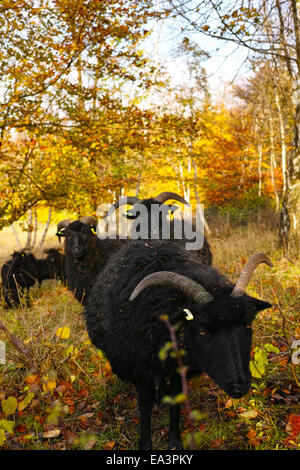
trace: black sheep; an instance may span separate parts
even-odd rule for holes
[[[65,274],[68,289],[72,291],[76,299],[84,305],[92,285],[97,275],[104,267],[113,253],[120,248],[122,241],[126,243],[126,240],[110,239],[99,239],[96,234],[95,230],[97,223],[96,219],[88,218],[89,225],[79,220],[69,223],[69,221],[63,225],[59,225],[57,235],[65,238]]]
[[[166,314],[171,324],[177,324],[177,340],[180,348],[186,350],[183,359],[190,376],[205,372],[224,390],[232,397],[239,398],[247,393],[251,384],[249,366],[252,337],[251,325],[258,311],[271,307],[270,303],[248,296],[244,291],[257,264],[263,262],[272,265],[266,255],[260,254],[254,255],[244,269],[236,285],[214,268],[201,263],[198,258],[179,245],[161,241],[136,241],[121,249],[98,276],[91,290],[84,313],[88,334],[93,344],[104,352],[110,362],[113,372],[123,380],[134,384],[137,392],[140,412],[140,449],[151,449],[151,413],[154,399],[164,389],[169,396],[175,396],[182,391],[177,361],[170,357],[163,362],[159,357],[159,352],[170,339],[169,330],[159,317]],[[179,405],[170,407],[170,421],[169,448],[181,448],[179,425]],[[169,384],[165,390],[167,380]]]
[[[66,284],[65,263],[65,255],[60,252],[59,250],[53,248],[49,248],[44,250],[44,251],[47,255],[46,259],[50,269],[53,271],[53,278],[57,278],[58,279],[64,284]]]
[[[29,288],[34,285],[37,278],[37,266],[36,259],[32,253],[28,253],[23,250],[14,252],[11,256],[11,259],[4,263],[1,269],[2,286],[5,305],[6,308],[12,308],[20,305],[20,297],[25,294],[27,304],[28,306],[28,298]]]
[[[191,249],[205,264],[212,265],[212,255],[209,244],[205,236],[203,234],[203,245],[199,249],[194,243],[200,239],[200,231],[197,235],[193,235],[196,231],[194,223],[185,220],[184,232],[178,240],[175,236],[176,227],[174,219],[169,221],[169,233],[163,233],[163,227],[168,228],[167,218],[169,213],[173,214],[178,208],[174,205],[164,204],[168,200],[176,200],[186,205],[190,205],[179,195],[172,192],[163,192],[153,198],[141,199],[134,197],[127,197],[121,198],[113,204],[111,209],[108,211],[108,215],[121,206],[126,204],[134,206],[133,208],[124,213],[124,217],[135,220],[131,229],[131,234],[135,233],[140,234],[140,239],[168,239],[173,242],[193,243],[195,248]],[[148,215],[146,222],[147,226],[141,228],[139,219],[141,206],[146,208]],[[157,211],[157,216],[153,218],[153,211],[154,207]],[[187,237],[187,231],[189,235]]]

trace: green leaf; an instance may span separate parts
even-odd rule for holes
[[[264,349],[268,352],[273,352],[277,354],[279,353],[279,348],[278,348],[272,344],[268,343],[264,345]]]
[[[172,348],[172,342],[166,342],[164,346],[163,346],[159,352],[159,357],[161,361],[162,361],[166,360],[168,353]]]
[[[255,348],[254,357],[254,361],[250,361],[250,370],[253,376],[253,377],[260,378],[264,375],[265,371],[265,367],[268,363],[268,359],[266,350],[264,349]]]
[[[13,433],[13,429],[15,424],[13,421],[6,420],[4,419],[0,419],[0,430],[3,430],[9,433]]]
[[[26,395],[25,399],[18,404],[18,411],[23,411],[31,402],[34,396],[35,395],[31,392],[30,392]]]
[[[1,447],[4,443],[6,439],[5,437],[5,433],[3,429],[0,429],[0,445]]]
[[[1,402],[3,411],[6,416],[13,414],[17,409],[18,404],[17,399],[11,396],[6,399],[7,400],[3,399]]]
[[[168,396],[164,396],[162,401],[166,404],[174,405],[182,403],[185,401],[186,401],[187,397],[185,394],[181,393],[174,397]]]

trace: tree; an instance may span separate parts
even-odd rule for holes
[[[97,144],[102,151],[101,141],[108,149],[113,141],[120,149],[121,137],[118,126],[129,108],[113,96],[117,88],[126,87],[133,81],[142,88],[151,85],[151,72],[147,73],[147,60],[139,48],[140,43],[148,34],[147,21],[158,16],[152,9],[152,2],[148,0],[137,2],[133,0],[38,0],[34,2],[26,0],[6,0],[0,4],[0,174],[3,184],[0,195],[0,227],[11,223],[21,217],[29,209],[42,202],[57,208],[64,202],[69,209],[84,210],[96,206],[95,197],[103,192],[109,170],[113,169],[117,178],[124,178],[125,158],[117,158],[117,149],[105,165],[95,161]],[[86,197],[92,186],[93,203]],[[109,136],[106,129],[113,129]],[[95,131],[100,122],[97,135]],[[116,84],[112,92],[112,83]]]
[[[168,11],[182,19],[184,31],[196,32],[219,40],[232,42],[247,49],[252,55],[265,57],[269,56],[275,65],[284,65],[294,86],[294,138],[291,144],[292,149],[289,156],[287,164],[285,187],[281,217],[280,239],[285,250],[299,246],[300,236],[300,141],[298,137],[300,129],[300,104],[296,92],[300,85],[300,51],[299,2],[295,0],[260,0],[256,1],[252,0],[246,4],[242,1],[208,0],[200,3],[194,0],[170,0],[170,7]]]

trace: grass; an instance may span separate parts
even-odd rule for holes
[[[17,336],[29,350],[34,366],[30,368],[28,357],[16,350],[1,331],[0,339],[6,342],[6,364],[0,365],[0,397],[2,404],[9,397],[14,397],[19,408],[4,412],[0,406],[0,420],[13,421],[13,433],[4,432],[3,449],[126,449],[130,450],[137,449],[138,431],[138,415],[136,395],[132,386],[121,382],[111,371],[109,364],[100,352],[90,344],[81,315],[81,307],[69,292],[58,281],[43,282],[42,288],[33,287],[30,292],[31,306],[8,311],[0,310],[1,319],[13,334]],[[197,449],[252,450],[295,449],[300,447],[292,427],[287,427],[290,416],[299,414],[300,389],[297,383],[300,379],[300,366],[292,366],[290,346],[295,339],[300,338],[299,308],[300,304],[300,259],[286,260],[277,248],[276,232],[266,226],[253,224],[228,230],[225,237],[213,234],[210,240],[214,257],[214,264],[235,282],[244,263],[254,252],[264,251],[270,255],[275,267],[260,266],[256,271],[248,288],[249,293],[270,301],[274,307],[258,315],[254,325],[254,347],[261,349],[268,343],[279,349],[268,354],[265,370],[261,378],[253,378],[253,387],[247,396],[240,400],[232,400],[205,375],[194,378],[189,384],[189,397],[193,408],[200,411],[198,422],[191,422],[183,407],[182,414],[182,434],[187,448],[193,432]],[[153,414],[153,449],[167,449],[168,419],[168,406],[155,406]],[[2,262],[14,248],[14,241],[7,230],[0,233],[0,246],[7,242],[1,254]],[[69,327],[64,337],[58,337],[57,330],[62,327]],[[55,243],[50,231],[47,245]]]

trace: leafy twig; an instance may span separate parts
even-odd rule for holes
[[[181,351],[179,350],[176,335],[176,330],[174,326],[170,322],[166,315],[162,315],[160,318],[165,324],[169,331],[173,349],[175,357],[178,363],[179,368],[178,368],[181,380],[182,388],[182,392],[185,397],[184,404],[187,414],[188,418],[191,422],[195,421],[192,413],[191,406],[189,398],[187,380],[186,371],[187,373],[187,368],[183,363]],[[191,436],[190,449],[195,451],[196,446],[194,436],[192,432]]]

